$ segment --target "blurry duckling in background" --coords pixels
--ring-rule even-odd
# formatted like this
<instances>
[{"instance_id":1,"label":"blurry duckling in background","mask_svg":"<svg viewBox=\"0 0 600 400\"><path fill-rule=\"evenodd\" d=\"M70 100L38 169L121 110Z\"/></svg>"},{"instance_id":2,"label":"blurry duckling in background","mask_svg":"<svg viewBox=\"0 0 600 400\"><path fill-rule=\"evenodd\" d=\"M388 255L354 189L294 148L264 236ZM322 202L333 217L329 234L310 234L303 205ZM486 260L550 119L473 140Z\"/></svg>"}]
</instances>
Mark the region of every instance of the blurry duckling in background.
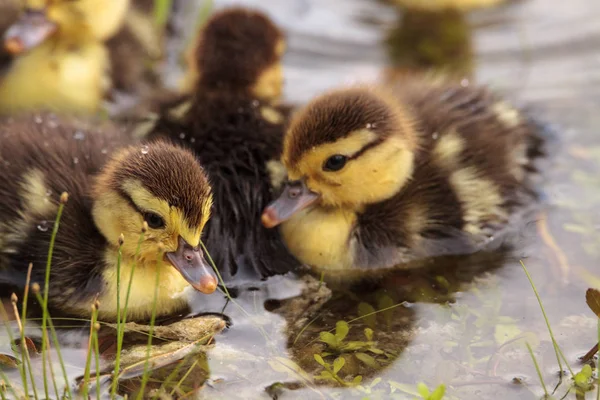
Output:
<instances>
[{"instance_id":1,"label":"blurry duckling in background","mask_svg":"<svg viewBox=\"0 0 600 400\"><path fill-rule=\"evenodd\" d=\"M398 21L396 25L388 34L386 41L389 57L393 68L387 71L390 81L408 71L421 71L425 69L432 69L460 78L471 77L474 71L473 28L467 17L470 11L498 6L509 0L387 0L398 7Z\"/></svg>"},{"instance_id":2,"label":"blurry duckling in background","mask_svg":"<svg viewBox=\"0 0 600 400\"><path fill-rule=\"evenodd\" d=\"M511 215L530 208L536 198L531 182L535 169L532 162L541 155L542 140L533 124L509 105L488 92L485 88L414 78L398 85L392 93L380 88L355 87L333 91L316 98L294 116L286 135L282 159L290 180L280 198L266 208L262 217L263 223L270 228L281 224L282 236L291 251L299 260L332 277L356 277L381 269L414 267L424 258L446 255L467 254L501 245L501 238L512 226Z\"/></svg>"},{"instance_id":3,"label":"blurry duckling in background","mask_svg":"<svg viewBox=\"0 0 600 400\"><path fill-rule=\"evenodd\" d=\"M262 278L272 274L288 272L299 264L285 248L278 232L264 228L260 222L261 211L274 199L271 178L284 178L285 174L279 160L282 148L285 118L273 103L280 96L282 84L281 59L285 47L283 33L261 12L239 8L223 10L212 16L201 31L196 54L197 77L191 97L185 102L165 111L146 138L150 141L160 138L167 138L193 149L209 176L215 199L211 218L205 230L207 248L229 284Z\"/></svg>"},{"instance_id":4,"label":"blurry duckling in background","mask_svg":"<svg viewBox=\"0 0 600 400\"><path fill-rule=\"evenodd\" d=\"M162 142L146 145L127 146L125 132L110 126L92 128L80 122L59 119L51 114L4 121L0 126L0 272L0 284L22 290L25 283L28 264L33 264L31 281L43 284L48 249L61 192L68 192L68 199L60 223L53 254L50 278L49 304L52 309L66 315L89 317L90 306L96 295L100 303L99 314L102 320L116 320L117 264L120 234L124 240L122 249L120 298L124 307L131 269L135 266L128 309L129 319L144 320L151 316L156 276L160 273L157 302L157 315L167 315L186 307L185 290L190 285L206 294L216 290L217 281L198 246L203 228L209 216L212 199L207 177L191 152ZM138 245L143 228L147 230L138 252Z\"/></svg>"},{"instance_id":5,"label":"blurry duckling in background","mask_svg":"<svg viewBox=\"0 0 600 400\"><path fill-rule=\"evenodd\" d=\"M14 58L10 66L0 82L0 113L9 113L34 109L53 109L59 111L81 113L94 113L99 111L103 96L110 86L110 65L107 51L103 42L115 34L120 27L129 5L129 0L79 0L75 1L63 0L28 0L26 7L18 20L4 33L3 46Z\"/></svg>"}]
</instances>

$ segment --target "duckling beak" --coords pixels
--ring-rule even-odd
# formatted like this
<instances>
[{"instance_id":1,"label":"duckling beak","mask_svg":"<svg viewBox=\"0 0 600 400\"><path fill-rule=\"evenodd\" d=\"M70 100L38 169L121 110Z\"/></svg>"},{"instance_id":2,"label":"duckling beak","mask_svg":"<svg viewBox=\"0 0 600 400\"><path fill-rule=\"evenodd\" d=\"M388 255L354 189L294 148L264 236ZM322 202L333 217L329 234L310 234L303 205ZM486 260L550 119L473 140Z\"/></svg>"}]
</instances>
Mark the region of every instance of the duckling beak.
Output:
<instances>
[{"instance_id":1,"label":"duckling beak","mask_svg":"<svg viewBox=\"0 0 600 400\"><path fill-rule=\"evenodd\" d=\"M312 191L308 188L304 180L287 182L285 187L280 197L267 206L264 210L261 217L262 224L268 228L272 228L287 220L300 211L306 208L315 202L320 198L319 194Z\"/></svg>"},{"instance_id":2,"label":"duckling beak","mask_svg":"<svg viewBox=\"0 0 600 400\"><path fill-rule=\"evenodd\" d=\"M212 293L216 290L218 282L210 266L206 263L202 251L198 248L194 248L180 236L177 251L166 253L166 257L171 263L192 286L197 290L203 293L208 294Z\"/></svg>"},{"instance_id":3,"label":"duckling beak","mask_svg":"<svg viewBox=\"0 0 600 400\"><path fill-rule=\"evenodd\" d=\"M17 22L12 25L5 33L3 37L3 45L5 50L12 55L20 54L33 48L45 41L50 35L56 31L57 25L48 19L44 11L36 10L27 10L22 15Z\"/></svg>"}]
</instances>

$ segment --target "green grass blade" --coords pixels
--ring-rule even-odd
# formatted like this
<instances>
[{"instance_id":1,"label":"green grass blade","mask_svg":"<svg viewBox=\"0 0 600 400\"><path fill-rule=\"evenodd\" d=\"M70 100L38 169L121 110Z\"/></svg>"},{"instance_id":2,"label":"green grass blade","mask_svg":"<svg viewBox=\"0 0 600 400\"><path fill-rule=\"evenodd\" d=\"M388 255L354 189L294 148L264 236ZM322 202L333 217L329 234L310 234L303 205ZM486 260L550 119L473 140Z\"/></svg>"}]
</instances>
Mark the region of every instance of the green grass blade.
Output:
<instances>
[{"instance_id":1,"label":"green grass blade","mask_svg":"<svg viewBox=\"0 0 600 400\"><path fill-rule=\"evenodd\" d=\"M44 293L42 307L43 307L42 328L42 363L44 390L46 398L49 398L46 365L47 360L46 345L48 343L47 332L48 299L49 293L49 284L51 265L53 252L60 221L65 205L68 200L68 193L63 192L60 198L60 202L54 224L51 236L46 267L44 285Z\"/></svg>"},{"instance_id":2,"label":"green grass blade","mask_svg":"<svg viewBox=\"0 0 600 400\"><path fill-rule=\"evenodd\" d=\"M150 374L149 367L149 361L152 343L153 333L156 316L156 309L158 293L158 290L160 282L160 273L162 266L163 254L164 254L161 250L157 263L155 285L153 299L152 310L149 330L148 334L148 338L146 354L146 359L144 367L144 372L142 377L142 381L140 389L138 393L137 400L142 400L143 396L148 380Z\"/></svg>"},{"instance_id":3,"label":"green grass blade","mask_svg":"<svg viewBox=\"0 0 600 400\"><path fill-rule=\"evenodd\" d=\"M546 386L539 366L537 360L529 343L527 342L525 343L534 363L535 368L542 386L545 394L545 398L549 398L549 394Z\"/></svg>"},{"instance_id":4,"label":"green grass blade","mask_svg":"<svg viewBox=\"0 0 600 400\"><path fill-rule=\"evenodd\" d=\"M34 393L34 396L37 400L38 396L37 389L35 385L34 374L31 365L30 357L28 348L27 348L25 340L24 327L19 317L18 309L17 305L18 299L14 292L11 297L11 301L15 318L18 325L21 340L20 344L21 350L21 360L24 367L29 373L32 389Z\"/></svg>"},{"instance_id":5,"label":"green grass blade","mask_svg":"<svg viewBox=\"0 0 600 400\"><path fill-rule=\"evenodd\" d=\"M14 397L12 398L16 399L23 398L23 397L28 398L28 396L19 396L16 391L12 384L10 384L8 379L4 373L2 369L0 369L0 379L5 383L5 387L8 387L10 391L13 395ZM2 307L0 307L0 308L4 308ZM3 398L5 398L4 395Z\"/></svg>"},{"instance_id":6,"label":"green grass blade","mask_svg":"<svg viewBox=\"0 0 600 400\"><path fill-rule=\"evenodd\" d=\"M538 302L544 318L548 331L552 341L556 356L557 360L561 373L561 380L563 368L561 360L561 356L562 352L559 347L552 330L546 313L542 302L536 287L523 261L520 261L523 269L531 285ZM571 375L571 376L575 376L569 364L565 361L566 365Z\"/></svg>"},{"instance_id":7,"label":"green grass blade","mask_svg":"<svg viewBox=\"0 0 600 400\"><path fill-rule=\"evenodd\" d=\"M14 343L14 338L13 334L12 329L9 323L9 318L5 308L4 307L4 303L0 302L0 316L3 320L7 331L7 334L11 343ZM28 399L28 391L27 372L25 363L21 362L18 366L21 377L23 388L25 394L25 398ZM6 380L6 381L8 385L8 381ZM12 385L9 386L12 388Z\"/></svg>"},{"instance_id":8,"label":"green grass blade","mask_svg":"<svg viewBox=\"0 0 600 400\"><path fill-rule=\"evenodd\" d=\"M88 343L88 349L86 359L84 377L83 384L82 382L83 388L82 386L83 391L82 396L84 399L88 399L89 382L90 378L92 354L94 350L93 338L97 320L98 310L97 302L95 300L92 306L92 314L90 324L90 331Z\"/></svg>"},{"instance_id":9,"label":"green grass blade","mask_svg":"<svg viewBox=\"0 0 600 400\"><path fill-rule=\"evenodd\" d=\"M97 400L101 399L100 380L100 373L99 375L100 367L100 360L99 341L98 336L99 324L96 324L94 331L94 341L95 361L95 365L96 387L96 398Z\"/></svg>"},{"instance_id":10,"label":"green grass blade","mask_svg":"<svg viewBox=\"0 0 600 400\"><path fill-rule=\"evenodd\" d=\"M71 391L68 375L66 371L66 365L62 356L59 343L57 334L50 314L47 316L53 343L58 357L65 383L65 387L69 400L74 398ZM32 290L36 296L39 303L42 304L43 300L39 292L39 285L34 283L32 286Z\"/></svg>"},{"instance_id":11,"label":"green grass blade","mask_svg":"<svg viewBox=\"0 0 600 400\"><path fill-rule=\"evenodd\" d=\"M137 260L141 247L143 241L148 228L147 223L144 222L141 234L139 238L134 259L129 278L125 301L124 310L122 318L117 320L117 348L115 357L115 361L113 373L113 379L111 387L111 398L115 398L118 385L118 375L120 371L120 359L124 337L124 326L127 320L127 313L134 273L137 266ZM122 255L120 246L118 255L117 264L118 275L120 281L120 267ZM120 293L120 288L118 290Z\"/></svg>"}]
</instances>

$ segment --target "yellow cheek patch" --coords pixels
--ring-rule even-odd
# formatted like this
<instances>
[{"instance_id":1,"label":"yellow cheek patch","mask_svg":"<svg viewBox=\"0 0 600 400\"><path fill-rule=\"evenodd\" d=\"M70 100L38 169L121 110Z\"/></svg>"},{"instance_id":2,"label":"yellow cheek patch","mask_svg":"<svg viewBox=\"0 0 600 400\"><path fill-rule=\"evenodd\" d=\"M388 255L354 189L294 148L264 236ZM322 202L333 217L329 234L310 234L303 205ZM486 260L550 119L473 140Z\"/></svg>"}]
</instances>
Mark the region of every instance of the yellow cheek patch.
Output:
<instances>
[{"instance_id":1,"label":"yellow cheek patch","mask_svg":"<svg viewBox=\"0 0 600 400\"><path fill-rule=\"evenodd\" d=\"M285 40L281 39L280 39L276 45L275 50L275 54L279 57L283 56L284 53L286 49L286 44Z\"/></svg>"},{"instance_id":2,"label":"yellow cheek patch","mask_svg":"<svg viewBox=\"0 0 600 400\"><path fill-rule=\"evenodd\" d=\"M197 227L192 227L188 224L182 211L174 207L171 212L169 217L168 226L171 227L173 233L177 234L177 236L181 236L185 241L193 247L199 246L202 229L206 221L207 220L202 221L201 226Z\"/></svg>"},{"instance_id":3,"label":"yellow cheek patch","mask_svg":"<svg viewBox=\"0 0 600 400\"><path fill-rule=\"evenodd\" d=\"M260 75L252 90L255 96L265 99L275 99L281 95L283 83L283 71L281 63L277 62L266 68Z\"/></svg>"},{"instance_id":4,"label":"yellow cheek patch","mask_svg":"<svg viewBox=\"0 0 600 400\"><path fill-rule=\"evenodd\" d=\"M178 208L170 206L167 201L157 198L144 188L140 182L135 180L130 180L123 183L123 188L130 196L133 201L140 209L155 212L165 219L169 233L176 238L180 236L187 242L194 247L199 245L202 230L210 215L210 211L212 204L212 197L203 203L202 216L202 220L199 226L191 226L188 222L182 210Z\"/></svg>"}]
</instances>

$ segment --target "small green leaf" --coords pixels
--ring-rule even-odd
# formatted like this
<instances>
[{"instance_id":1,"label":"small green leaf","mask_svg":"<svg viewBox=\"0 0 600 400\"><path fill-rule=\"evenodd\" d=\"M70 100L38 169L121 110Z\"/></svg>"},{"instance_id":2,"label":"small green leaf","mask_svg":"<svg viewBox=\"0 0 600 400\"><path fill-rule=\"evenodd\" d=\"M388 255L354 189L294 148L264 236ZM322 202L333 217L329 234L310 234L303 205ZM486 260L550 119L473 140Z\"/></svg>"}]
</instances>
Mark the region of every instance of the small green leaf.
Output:
<instances>
[{"instance_id":1,"label":"small green leaf","mask_svg":"<svg viewBox=\"0 0 600 400\"><path fill-rule=\"evenodd\" d=\"M349 325L344 321L338 321L336 324L336 329L335 338L336 338L338 342L342 342L346 337L349 331Z\"/></svg>"},{"instance_id":2,"label":"small green leaf","mask_svg":"<svg viewBox=\"0 0 600 400\"><path fill-rule=\"evenodd\" d=\"M393 307L395 304L394 300L387 294L382 295L378 296L378 306L379 310L386 310L382 312L383 316L385 320L387 328L390 329L393 319L394 311Z\"/></svg>"},{"instance_id":3,"label":"small green leaf","mask_svg":"<svg viewBox=\"0 0 600 400\"><path fill-rule=\"evenodd\" d=\"M494 336L497 344L501 345L510 340L518 336L521 332L517 325L513 324L500 324L495 326L495 332Z\"/></svg>"},{"instance_id":4,"label":"small green leaf","mask_svg":"<svg viewBox=\"0 0 600 400\"><path fill-rule=\"evenodd\" d=\"M600 318L600 291L596 289L590 288L586 291L586 302L592 311Z\"/></svg>"},{"instance_id":5,"label":"small green leaf","mask_svg":"<svg viewBox=\"0 0 600 400\"><path fill-rule=\"evenodd\" d=\"M415 385L413 385L405 384L393 381L388 382L393 391L398 390L404 393L412 395L418 395L419 393L415 387Z\"/></svg>"},{"instance_id":6,"label":"small green leaf","mask_svg":"<svg viewBox=\"0 0 600 400\"><path fill-rule=\"evenodd\" d=\"M338 341L335 335L329 332L320 332L320 340L325 343L329 346L334 349L338 349L339 345Z\"/></svg>"},{"instance_id":7,"label":"small green leaf","mask_svg":"<svg viewBox=\"0 0 600 400\"><path fill-rule=\"evenodd\" d=\"M358 306L358 315L363 318L364 321L367 326L375 330L376 324L376 310L370 304L365 302L361 302Z\"/></svg>"},{"instance_id":8,"label":"small green leaf","mask_svg":"<svg viewBox=\"0 0 600 400\"><path fill-rule=\"evenodd\" d=\"M369 385L370 388L372 388L376 386L380 381L381 383L382 378L378 377L374 379Z\"/></svg>"},{"instance_id":9,"label":"small green leaf","mask_svg":"<svg viewBox=\"0 0 600 400\"><path fill-rule=\"evenodd\" d=\"M445 385L441 384L435 389L431 395L430 394L429 400L441 400L443 397L445 393Z\"/></svg>"},{"instance_id":10,"label":"small green leaf","mask_svg":"<svg viewBox=\"0 0 600 400\"><path fill-rule=\"evenodd\" d=\"M356 375L352 381L353 385L358 385L362 382L362 378L363 379L361 375L358 375L357 377Z\"/></svg>"},{"instance_id":11,"label":"small green leaf","mask_svg":"<svg viewBox=\"0 0 600 400\"><path fill-rule=\"evenodd\" d=\"M378 362L374 358L367 354L358 352L360 353L355 353L355 357L369 367L378 369L380 366Z\"/></svg>"},{"instance_id":12,"label":"small green leaf","mask_svg":"<svg viewBox=\"0 0 600 400\"><path fill-rule=\"evenodd\" d=\"M318 364L322 365L320 366L325 366L325 362L322 357L318 354L314 354L314 358Z\"/></svg>"},{"instance_id":13,"label":"small green leaf","mask_svg":"<svg viewBox=\"0 0 600 400\"><path fill-rule=\"evenodd\" d=\"M592 377L593 371L590 365L586 364L582 367L582 369L580 373L584 375L585 377L590 378Z\"/></svg>"},{"instance_id":14,"label":"small green leaf","mask_svg":"<svg viewBox=\"0 0 600 400\"><path fill-rule=\"evenodd\" d=\"M368 341L372 341L373 339L373 333L374 333L372 329L370 328L365 328L364 333L367 340Z\"/></svg>"},{"instance_id":15,"label":"small green leaf","mask_svg":"<svg viewBox=\"0 0 600 400\"><path fill-rule=\"evenodd\" d=\"M419 384L418 382L417 388L419 395L424 399L428 399L430 395L430 392L426 384L421 382Z\"/></svg>"},{"instance_id":16,"label":"small green leaf","mask_svg":"<svg viewBox=\"0 0 600 400\"><path fill-rule=\"evenodd\" d=\"M342 369L345 364L346 361L345 360L343 357L339 357L335 359L333 363L333 368L334 374L338 374L338 372Z\"/></svg>"}]
</instances>

